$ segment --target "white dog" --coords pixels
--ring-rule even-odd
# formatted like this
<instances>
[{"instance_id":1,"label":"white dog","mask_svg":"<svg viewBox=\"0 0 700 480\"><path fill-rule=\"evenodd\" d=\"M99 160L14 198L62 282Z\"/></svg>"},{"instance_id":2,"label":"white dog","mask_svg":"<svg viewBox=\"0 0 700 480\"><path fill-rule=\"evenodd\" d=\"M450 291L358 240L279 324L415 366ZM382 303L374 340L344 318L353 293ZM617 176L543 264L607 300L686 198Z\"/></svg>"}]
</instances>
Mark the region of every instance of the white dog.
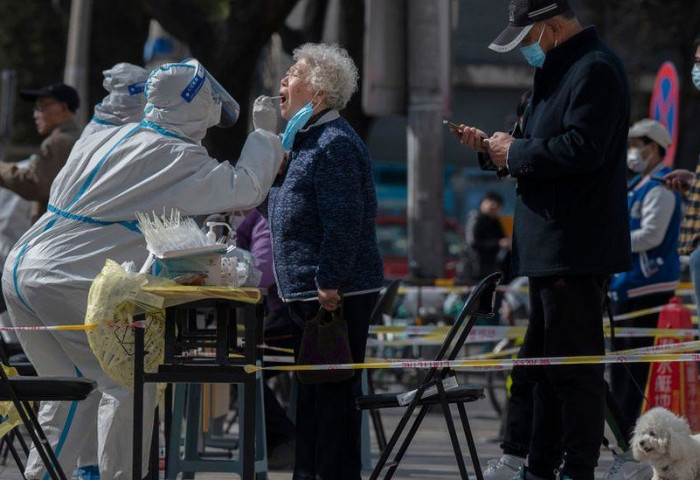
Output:
<instances>
[{"instance_id":1,"label":"white dog","mask_svg":"<svg viewBox=\"0 0 700 480\"><path fill-rule=\"evenodd\" d=\"M632 440L632 449L634 457L638 460L648 462L652 465L654 473L653 480L700 480L700 435L692 436L687 420L677 416L665 408L656 407L644 414L636 423Z\"/></svg>"}]
</instances>

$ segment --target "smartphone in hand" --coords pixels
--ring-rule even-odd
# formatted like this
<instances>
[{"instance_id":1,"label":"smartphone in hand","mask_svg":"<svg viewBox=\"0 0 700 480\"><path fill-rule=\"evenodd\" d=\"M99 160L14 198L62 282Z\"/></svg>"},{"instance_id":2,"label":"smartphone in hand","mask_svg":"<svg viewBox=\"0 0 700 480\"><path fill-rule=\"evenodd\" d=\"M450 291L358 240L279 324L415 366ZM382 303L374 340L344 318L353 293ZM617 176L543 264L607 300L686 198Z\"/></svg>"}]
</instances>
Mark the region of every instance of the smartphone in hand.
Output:
<instances>
[{"instance_id":1,"label":"smartphone in hand","mask_svg":"<svg viewBox=\"0 0 700 480\"><path fill-rule=\"evenodd\" d=\"M443 120L443 125L447 126L453 133L457 133L461 135L463 134L463 130L460 127L460 126L454 123L447 120ZM481 147L484 149L488 148L488 138L484 136L481 140Z\"/></svg>"},{"instance_id":2,"label":"smartphone in hand","mask_svg":"<svg viewBox=\"0 0 700 480\"><path fill-rule=\"evenodd\" d=\"M667 179L663 177L653 176L651 176L650 179L651 180L661 183L667 186L671 179ZM686 190L690 188L690 184L687 182L681 180L680 182L683 189Z\"/></svg>"},{"instance_id":3,"label":"smartphone in hand","mask_svg":"<svg viewBox=\"0 0 700 480\"><path fill-rule=\"evenodd\" d=\"M443 120L443 124L452 130L456 131L460 133L461 133L461 131L459 125L456 124L447 120Z\"/></svg>"}]
</instances>

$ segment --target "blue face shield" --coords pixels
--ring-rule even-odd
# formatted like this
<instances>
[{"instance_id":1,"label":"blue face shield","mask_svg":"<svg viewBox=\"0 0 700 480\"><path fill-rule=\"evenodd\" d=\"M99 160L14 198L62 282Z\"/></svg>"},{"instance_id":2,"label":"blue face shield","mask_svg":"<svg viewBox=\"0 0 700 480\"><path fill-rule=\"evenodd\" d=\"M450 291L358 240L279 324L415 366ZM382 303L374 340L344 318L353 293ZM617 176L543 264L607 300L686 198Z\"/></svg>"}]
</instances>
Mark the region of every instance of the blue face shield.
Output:
<instances>
[{"instance_id":1,"label":"blue face shield","mask_svg":"<svg viewBox=\"0 0 700 480\"><path fill-rule=\"evenodd\" d=\"M181 62L190 65L195 68L192 80L182 93L182 98L189 103L198 93L205 80L209 80L211 87L211 91L216 105L219 110L219 120L211 124L223 128L231 127L235 124L240 113L240 106L235 100L226 90L203 66L200 62L195 59L187 59Z\"/></svg>"},{"instance_id":2,"label":"blue face shield","mask_svg":"<svg viewBox=\"0 0 700 480\"><path fill-rule=\"evenodd\" d=\"M546 56L545 52L541 49L540 43L545 29L544 25L543 27L540 36L537 42L527 46L521 47L520 49L527 62L532 66L537 68L541 68L545 62Z\"/></svg>"},{"instance_id":3,"label":"blue face shield","mask_svg":"<svg viewBox=\"0 0 700 480\"><path fill-rule=\"evenodd\" d=\"M282 144L284 149L288 154L291 150L294 142L294 139L299 130L304 127L313 114L314 107L313 102L316 96L315 94L313 100L303 107L288 121L282 137Z\"/></svg>"}]
</instances>

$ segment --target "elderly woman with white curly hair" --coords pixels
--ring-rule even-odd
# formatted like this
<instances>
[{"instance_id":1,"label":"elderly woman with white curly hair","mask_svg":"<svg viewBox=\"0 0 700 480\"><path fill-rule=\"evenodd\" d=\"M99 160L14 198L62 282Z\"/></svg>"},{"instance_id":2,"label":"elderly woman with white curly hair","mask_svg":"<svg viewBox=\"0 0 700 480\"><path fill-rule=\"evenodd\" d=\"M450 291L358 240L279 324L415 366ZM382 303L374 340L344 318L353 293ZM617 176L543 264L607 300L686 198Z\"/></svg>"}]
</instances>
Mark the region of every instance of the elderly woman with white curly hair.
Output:
<instances>
[{"instance_id":1,"label":"elderly woman with white curly hair","mask_svg":"<svg viewBox=\"0 0 700 480\"><path fill-rule=\"evenodd\" d=\"M335 45L305 44L294 51L294 64L282 79L280 89L282 117L288 120L282 143L288 155L287 170L279 175L269 194L268 211L272 234L274 265L280 296L288 305L292 318L301 331L305 322L316 316L320 306L329 311L341 309L348 326L349 343L354 362L363 362L371 313L383 283L382 261L377 246L375 227L377 204L370 159L366 146L346 120L339 114L357 88L358 71L345 50ZM361 480L360 445L361 413L356 409L355 399L361 393L360 376L359 372L349 379L338 383L299 384L297 404L297 433L294 480Z\"/></svg>"}]
</instances>

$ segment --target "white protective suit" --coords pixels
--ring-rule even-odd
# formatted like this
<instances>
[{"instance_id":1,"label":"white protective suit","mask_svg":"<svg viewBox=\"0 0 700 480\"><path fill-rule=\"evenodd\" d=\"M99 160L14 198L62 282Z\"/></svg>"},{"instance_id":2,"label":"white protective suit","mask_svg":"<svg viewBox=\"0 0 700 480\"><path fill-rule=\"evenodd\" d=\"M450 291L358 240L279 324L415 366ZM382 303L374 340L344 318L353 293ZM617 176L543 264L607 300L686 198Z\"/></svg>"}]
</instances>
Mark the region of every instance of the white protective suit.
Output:
<instances>
[{"instance_id":1,"label":"white protective suit","mask_svg":"<svg viewBox=\"0 0 700 480\"><path fill-rule=\"evenodd\" d=\"M48 210L11 251L5 266L2 285L13 324L17 326L82 324L85 318L88 289L108 258L120 263L131 259L140 265L147 257L144 239L136 227L135 212L159 212L176 208L189 215L196 215L253 208L264 200L283 159L283 150L278 135L259 129L249 134L236 166L210 158L200 143L208 127L218 123L222 110L208 76L195 60L189 62L162 66L152 72L146 86L147 101L143 122L97 132L75 146L66 164L53 183ZM132 392L109 378L101 369L89 346L84 332L42 332L19 334L22 346L40 375L83 376L97 380L100 400L97 412L89 402L41 404L39 419L65 470L71 472L88 436L84 433L97 423L99 468L102 480L131 478ZM147 467L155 393L153 388L148 388L144 405L144 473ZM45 471L33 449L26 468L27 478L41 478Z\"/></svg>"},{"instance_id":2,"label":"white protective suit","mask_svg":"<svg viewBox=\"0 0 700 480\"><path fill-rule=\"evenodd\" d=\"M128 63L119 63L107 70L103 71L103 86L108 93L101 102L94 107L94 114L91 120L84 128L78 142L92 134L109 128L115 128L126 124L141 121L145 100L144 91L145 83L148 78L148 73L144 68ZM90 437L85 442L85 449L78 460L78 466L83 467L97 468L97 433L95 428ZM99 402L99 395L93 395L84 401L88 402ZM79 469L78 476L82 476L83 472Z\"/></svg>"},{"instance_id":3,"label":"white protective suit","mask_svg":"<svg viewBox=\"0 0 700 480\"><path fill-rule=\"evenodd\" d=\"M91 121L84 127L80 140L98 131L135 122L139 122L142 118L145 99L143 92L148 73L144 68L128 63L118 63L108 70L103 71L104 78L103 86L109 93L102 101L94 107L94 114Z\"/></svg>"}]
</instances>

